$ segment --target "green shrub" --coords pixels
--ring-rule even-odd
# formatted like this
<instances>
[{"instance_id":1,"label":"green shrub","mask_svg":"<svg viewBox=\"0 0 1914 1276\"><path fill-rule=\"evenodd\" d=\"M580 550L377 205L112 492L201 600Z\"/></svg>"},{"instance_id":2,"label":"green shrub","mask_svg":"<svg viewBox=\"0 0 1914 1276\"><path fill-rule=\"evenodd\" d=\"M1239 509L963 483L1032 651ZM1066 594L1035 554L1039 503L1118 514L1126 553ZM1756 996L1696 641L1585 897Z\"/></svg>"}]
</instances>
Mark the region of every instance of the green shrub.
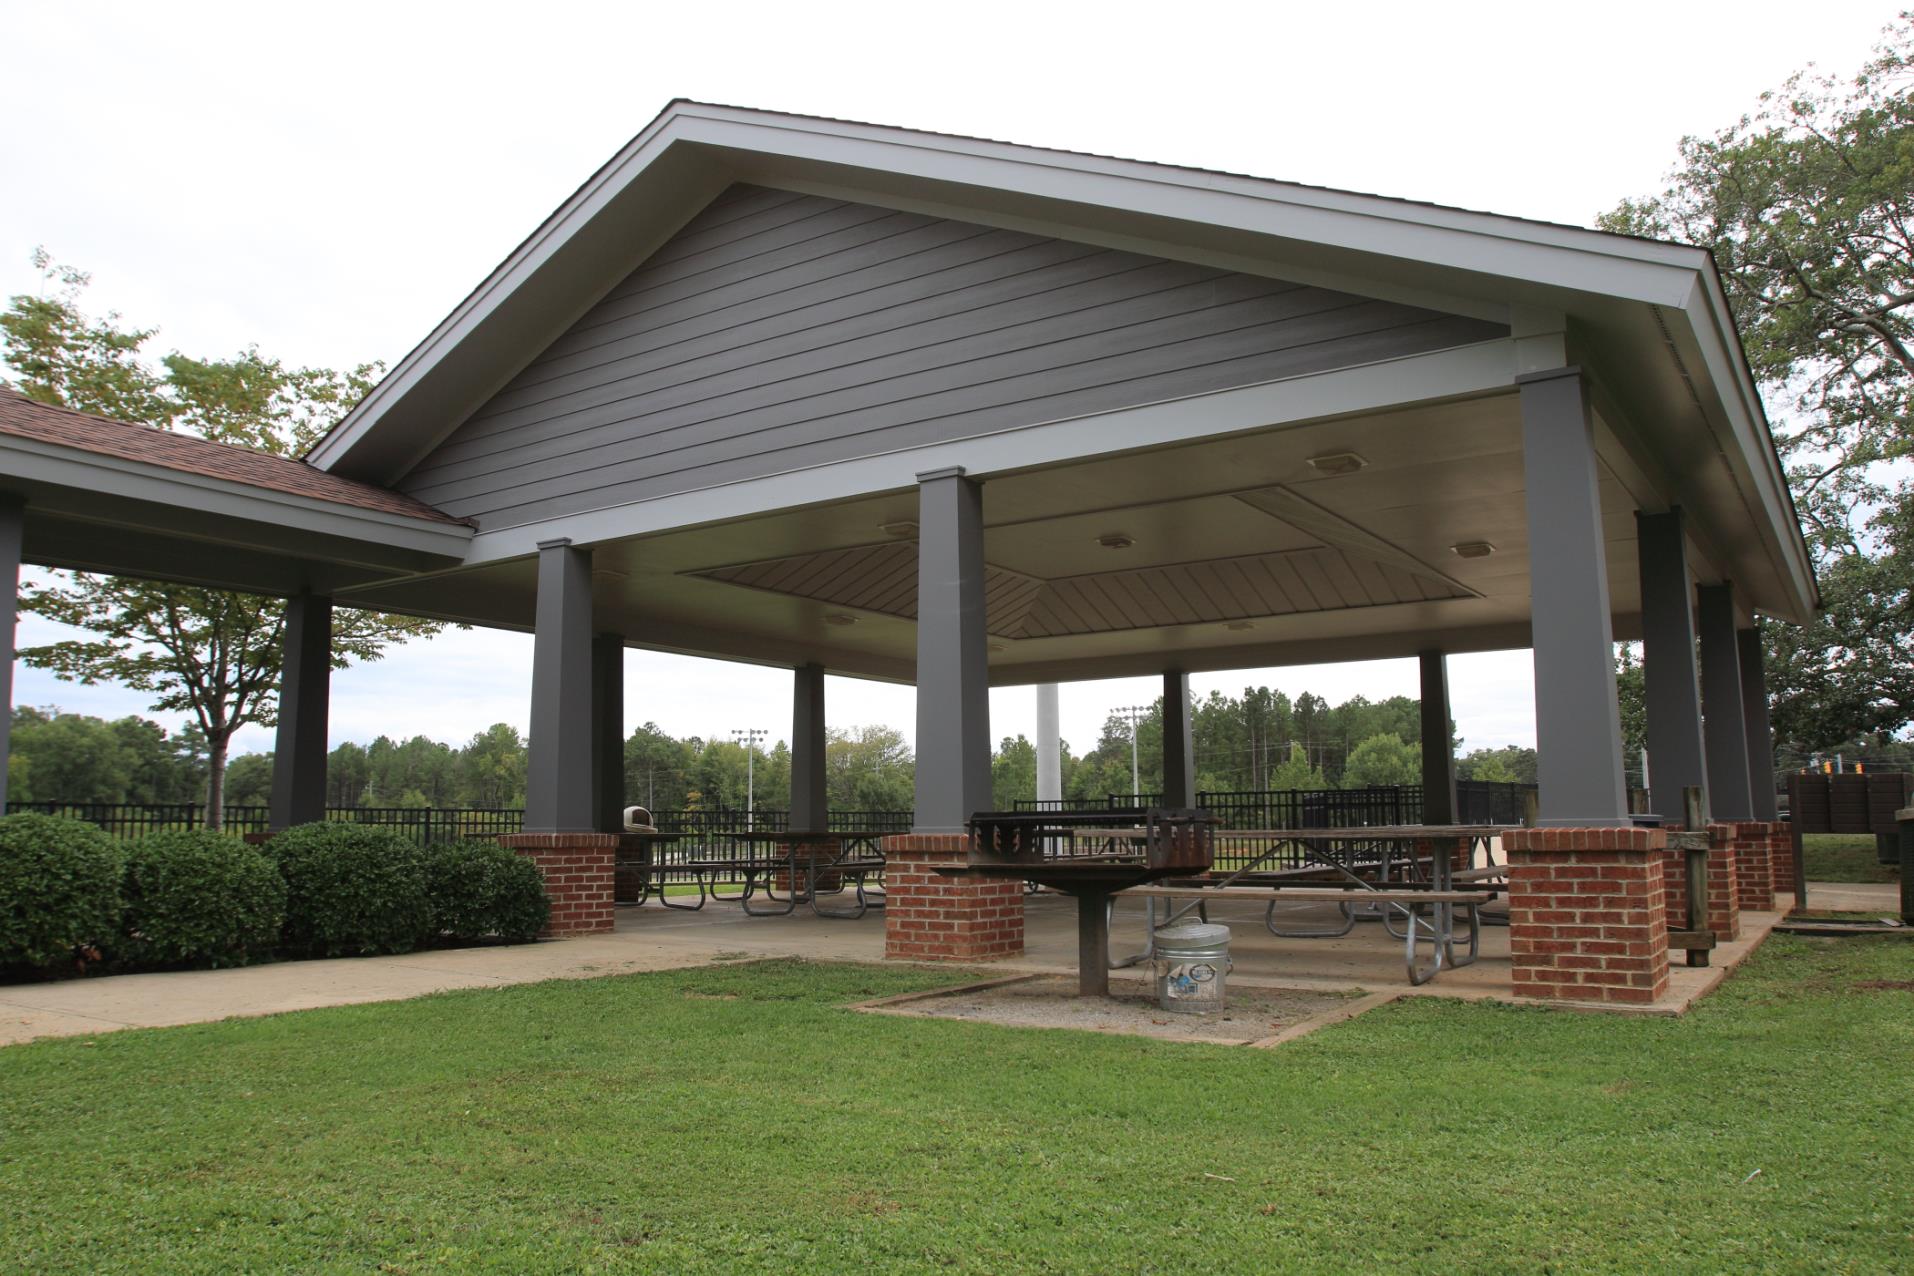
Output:
<instances>
[{"instance_id":1,"label":"green shrub","mask_svg":"<svg viewBox=\"0 0 1914 1276\"><path fill-rule=\"evenodd\" d=\"M125 858L123 935L117 955L137 965L203 961L217 966L238 965L277 946L285 911L286 885L273 861L240 839L209 830L172 830L152 833L129 845Z\"/></svg>"},{"instance_id":2,"label":"green shrub","mask_svg":"<svg viewBox=\"0 0 1914 1276\"><path fill-rule=\"evenodd\" d=\"M421 849L396 831L351 823L322 822L298 826L276 834L265 846L287 884L284 938L288 948L299 954L319 957L409 952L431 934L433 921Z\"/></svg>"},{"instance_id":3,"label":"green shrub","mask_svg":"<svg viewBox=\"0 0 1914 1276\"><path fill-rule=\"evenodd\" d=\"M121 859L118 844L96 826L69 818L23 813L0 818L0 966L45 966L75 957L76 951L108 943L117 932L120 912Z\"/></svg>"},{"instance_id":4,"label":"green shrub","mask_svg":"<svg viewBox=\"0 0 1914 1276\"><path fill-rule=\"evenodd\" d=\"M451 939L468 942L496 936L511 943L533 940L549 919L550 905L540 872L534 864L495 844L481 841L465 841L435 846L427 852L428 891L432 899L435 929Z\"/></svg>"}]
</instances>

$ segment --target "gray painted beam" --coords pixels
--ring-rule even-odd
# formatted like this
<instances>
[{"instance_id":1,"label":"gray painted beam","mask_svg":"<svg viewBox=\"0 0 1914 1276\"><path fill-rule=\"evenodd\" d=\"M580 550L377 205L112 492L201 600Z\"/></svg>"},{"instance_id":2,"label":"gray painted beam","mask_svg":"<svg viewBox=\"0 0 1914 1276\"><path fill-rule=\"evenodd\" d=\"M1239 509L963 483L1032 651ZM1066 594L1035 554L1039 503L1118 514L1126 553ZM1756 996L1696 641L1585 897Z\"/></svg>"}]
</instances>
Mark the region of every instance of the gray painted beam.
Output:
<instances>
[{"instance_id":1,"label":"gray painted beam","mask_svg":"<svg viewBox=\"0 0 1914 1276\"><path fill-rule=\"evenodd\" d=\"M540 543L539 550L525 832L587 832L595 829L592 706L593 637L590 552L562 538Z\"/></svg>"},{"instance_id":2,"label":"gray painted beam","mask_svg":"<svg viewBox=\"0 0 1914 1276\"><path fill-rule=\"evenodd\" d=\"M1062 798L1059 691L1057 683L1044 683L1037 686L1036 797L1039 801L1056 801Z\"/></svg>"},{"instance_id":3,"label":"gray painted beam","mask_svg":"<svg viewBox=\"0 0 1914 1276\"><path fill-rule=\"evenodd\" d=\"M1754 819L1771 822L1777 820L1778 812L1770 702L1765 677L1765 654L1760 627L1739 629L1737 634L1743 701L1743 714L1748 744L1748 768Z\"/></svg>"},{"instance_id":4,"label":"gray painted beam","mask_svg":"<svg viewBox=\"0 0 1914 1276\"><path fill-rule=\"evenodd\" d=\"M791 752L792 773L789 824L793 830L822 830L828 827L828 805L826 779L827 744L824 669L819 663L799 665L794 671Z\"/></svg>"},{"instance_id":5,"label":"gray painted beam","mask_svg":"<svg viewBox=\"0 0 1914 1276\"><path fill-rule=\"evenodd\" d=\"M1163 773L1162 799L1164 807L1189 808L1195 805L1196 784L1191 711L1188 674L1180 671L1168 671L1163 674Z\"/></svg>"},{"instance_id":6,"label":"gray painted beam","mask_svg":"<svg viewBox=\"0 0 1914 1276\"><path fill-rule=\"evenodd\" d=\"M286 604L283 657L268 828L276 831L325 818L333 603L331 597L305 592L290 598Z\"/></svg>"},{"instance_id":7,"label":"gray painted beam","mask_svg":"<svg viewBox=\"0 0 1914 1276\"><path fill-rule=\"evenodd\" d=\"M1710 815L1719 820L1753 820L1753 800L1749 777L1749 754L1732 583L1702 586L1699 591L1699 627L1706 763L1710 784Z\"/></svg>"},{"instance_id":8,"label":"gray painted beam","mask_svg":"<svg viewBox=\"0 0 1914 1276\"><path fill-rule=\"evenodd\" d=\"M15 654L18 585L24 526L24 501L10 493L0 493L0 813L4 813L6 797L12 710L12 685Z\"/></svg>"},{"instance_id":9,"label":"gray painted beam","mask_svg":"<svg viewBox=\"0 0 1914 1276\"><path fill-rule=\"evenodd\" d=\"M1452 824L1457 822L1457 796L1451 708L1445 653L1437 648L1420 652L1420 719L1423 822L1427 824Z\"/></svg>"},{"instance_id":10,"label":"gray painted beam","mask_svg":"<svg viewBox=\"0 0 1914 1276\"><path fill-rule=\"evenodd\" d=\"M1697 668L1693 585L1687 561L1683 511L1678 507L1661 514L1637 513L1638 543L1643 617L1644 690L1647 746L1652 770L1651 809L1672 820L1680 818L1686 788L1702 789L1704 813L1710 809Z\"/></svg>"},{"instance_id":11,"label":"gray painted beam","mask_svg":"<svg viewBox=\"0 0 1914 1276\"><path fill-rule=\"evenodd\" d=\"M1598 489L1598 466L1584 383L1579 368L1565 368L1519 376L1526 502L1530 550L1530 586L1541 820L1545 825L1592 826L1628 825L1605 550Z\"/></svg>"},{"instance_id":12,"label":"gray painted beam","mask_svg":"<svg viewBox=\"0 0 1914 1276\"><path fill-rule=\"evenodd\" d=\"M593 638L591 703L593 763L593 805L597 832L622 833L625 800L624 751L624 645L622 635L602 632Z\"/></svg>"},{"instance_id":13,"label":"gray painted beam","mask_svg":"<svg viewBox=\"0 0 1914 1276\"><path fill-rule=\"evenodd\" d=\"M970 814L990 806L990 746L988 716L988 640L985 624L982 504L981 485L965 477L961 466L919 473L919 568L918 577L915 828L920 833L961 833Z\"/></svg>"}]
</instances>

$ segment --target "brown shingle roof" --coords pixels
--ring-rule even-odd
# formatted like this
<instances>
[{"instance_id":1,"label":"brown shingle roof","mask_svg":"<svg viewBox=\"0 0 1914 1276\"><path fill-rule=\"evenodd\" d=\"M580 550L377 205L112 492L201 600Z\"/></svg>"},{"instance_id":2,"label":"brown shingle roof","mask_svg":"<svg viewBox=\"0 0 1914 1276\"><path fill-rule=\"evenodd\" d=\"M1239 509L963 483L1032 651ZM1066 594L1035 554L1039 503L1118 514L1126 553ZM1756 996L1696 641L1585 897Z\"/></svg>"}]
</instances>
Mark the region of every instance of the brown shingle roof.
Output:
<instances>
[{"instance_id":1,"label":"brown shingle roof","mask_svg":"<svg viewBox=\"0 0 1914 1276\"><path fill-rule=\"evenodd\" d=\"M0 433L331 503L449 524L466 523L411 497L377 486L329 474L302 461L185 434L112 420L35 401L0 385Z\"/></svg>"}]
</instances>

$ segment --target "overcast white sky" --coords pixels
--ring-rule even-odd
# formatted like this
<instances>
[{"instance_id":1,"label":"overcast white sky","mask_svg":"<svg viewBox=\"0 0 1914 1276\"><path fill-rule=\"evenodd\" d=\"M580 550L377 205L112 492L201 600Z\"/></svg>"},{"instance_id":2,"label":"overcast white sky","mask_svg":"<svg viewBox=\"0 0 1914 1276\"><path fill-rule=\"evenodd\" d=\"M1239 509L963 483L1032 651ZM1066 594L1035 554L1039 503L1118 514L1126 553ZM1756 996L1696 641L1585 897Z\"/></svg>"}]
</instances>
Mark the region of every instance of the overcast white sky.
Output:
<instances>
[{"instance_id":1,"label":"overcast white sky","mask_svg":"<svg viewBox=\"0 0 1914 1276\"><path fill-rule=\"evenodd\" d=\"M395 363L578 184L674 97L824 115L1205 167L1584 225L1623 196L1654 192L1682 135L1725 126L1806 62L1848 74L1895 12L1892 4L1822 3L1366 4L726 4L53 4L0 0L8 48L0 98L0 295L39 289L27 258L37 244L95 275L87 304L160 329L151 351L226 356L250 344L297 364ZM446 636L334 677L333 741L418 734L458 742L494 722L528 723L530 638L479 631ZM758 725L789 734L789 672L631 652L627 716L682 735ZM1534 742L1529 655L1522 651L1452 659L1453 702L1466 748ZM1330 699L1417 693L1412 661L1198 675L1197 694L1258 683ZM1154 698L1154 679L1069 684L1061 695L1065 738L1080 750L1093 742L1109 709ZM828 689L831 725L913 724L911 689L835 678ZM149 712L139 693L75 686L20 668L15 701L111 716ZM1032 691L993 692L993 734L1035 733ZM24 619L22 645L47 640L53 627ZM269 733L253 728L237 747L268 748Z\"/></svg>"}]
</instances>

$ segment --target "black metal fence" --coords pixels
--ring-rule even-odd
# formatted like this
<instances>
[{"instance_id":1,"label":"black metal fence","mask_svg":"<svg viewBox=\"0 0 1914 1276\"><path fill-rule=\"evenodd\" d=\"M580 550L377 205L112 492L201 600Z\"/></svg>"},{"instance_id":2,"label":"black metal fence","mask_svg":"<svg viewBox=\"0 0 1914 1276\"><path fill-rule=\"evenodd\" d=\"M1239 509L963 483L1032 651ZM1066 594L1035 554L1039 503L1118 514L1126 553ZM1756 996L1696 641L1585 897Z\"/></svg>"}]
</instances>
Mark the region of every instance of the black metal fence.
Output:
<instances>
[{"instance_id":1,"label":"black metal fence","mask_svg":"<svg viewBox=\"0 0 1914 1276\"><path fill-rule=\"evenodd\" d=\"M523 826L522 808L399 808L328 807L326 820L391 828L424 845L519 832ZM158 830L202 828L205 824L204 807L198 804L129 804L34 802L7 802L6 813L30 812L67 817L93 823L115 837L136 838ZM731 832L787 830L789 815L785 810L718 810L661 810L653 813L655 825L663 831L688 834L694 842L707 842ZM829 829L849 833L902 833L911 830L911 811L831 811ZM227 806L224 811L224 830L233 834L264 833L269 827L269 808L262 806Z\"/></svg>"},{"instance_id":2,"label":"black metal fence","mask_svg":"<svg viewBox=\"0 0 1914 1276\"><path fill-rule=\"evenodd\" d=\"M1413 824L1423 819L1422 789L1418 784L1344 789L1247 791L1198 791L1195 804L1217 816L1223 829L1288 828L1334 828ZM1536 792L1534 785L1480 781L1458 781L1457 822L1467 824L1522 824L1529 794ZM1017 801L1018 810L1087 811L1161 805L1161 794L1146 793L1141 795L1111 794L1104 797Z\"/></svg>"}]
</instances>

